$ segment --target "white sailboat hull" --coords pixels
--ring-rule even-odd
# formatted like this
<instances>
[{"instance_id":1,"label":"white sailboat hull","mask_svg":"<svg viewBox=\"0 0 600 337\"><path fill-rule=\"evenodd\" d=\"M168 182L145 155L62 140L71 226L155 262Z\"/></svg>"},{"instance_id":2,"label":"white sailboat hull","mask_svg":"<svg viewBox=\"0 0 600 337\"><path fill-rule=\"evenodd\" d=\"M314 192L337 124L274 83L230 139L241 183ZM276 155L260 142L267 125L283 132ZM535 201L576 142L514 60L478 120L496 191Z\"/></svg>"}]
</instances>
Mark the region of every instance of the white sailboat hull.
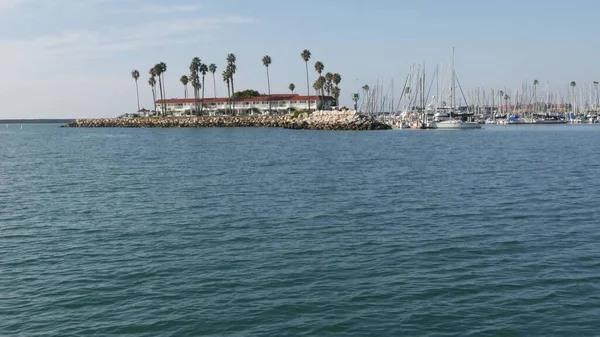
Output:
<instances>
[{"instance_id":1,"label":"white sailboat hull","mask_svg":"<svg viewBox=\"0 0 600 337\"><path fill-rule=\"evenodd\" d=\"M448 121L443 121L434 123L434 125L433 125L435 129L448 130L456 130L477 129L481 129L482 127L479 123L471 122L466 122L459 120L446 120Z\"/></svg>"}]
</instances>

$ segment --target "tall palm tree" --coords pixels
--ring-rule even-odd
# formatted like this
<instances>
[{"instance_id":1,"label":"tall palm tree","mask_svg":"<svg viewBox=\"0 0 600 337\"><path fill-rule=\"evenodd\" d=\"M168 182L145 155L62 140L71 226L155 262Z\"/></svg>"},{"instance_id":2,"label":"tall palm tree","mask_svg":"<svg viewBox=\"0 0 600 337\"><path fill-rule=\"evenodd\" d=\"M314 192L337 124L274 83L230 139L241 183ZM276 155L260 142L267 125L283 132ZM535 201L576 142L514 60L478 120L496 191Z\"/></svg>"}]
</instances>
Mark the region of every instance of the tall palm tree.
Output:
<instances>
[{"instance_id":1,"label":"tall palm tree","mask_svg":"<svg viewBox=\"0 0 600 337\"><path fill-rule=\"evenodd\" d=\"M154 111L155 113L157 108L156 103L156 80L154 76L151 76L148 81L148 83L151 87L153 99L154 109Z\"/></svg>"},{"instance_id":2,"label":"tall palm tree","mask_svg":"<svg viewBox=\"0 0 600 337\"><path fill-rule=\"evenodd\" d=\"M212 62L209 66L209 70L212 74L213 80L213 88L214 98L217 98L216 83L215 74L217 70L217 66L213 63Z\"/></svg>"},{"instance_id":3,"label":"tall palm tree","mask_svg":"<svg viewBox=\"0 0 600 337\"><path fill-rule=\"evenodd\" d=\"M324 69L325 68L323 63L320 61L316 61L314 67L317 73L321 76Z\"/></svg>"},{"instance_id":4,"label":"tall palm tree","mask_svg":"<svg viewBox=\"0 0 600 337\"><path fill-rule=\"evenodd\" d=\"M166 83L164 78L164 74L165 74L167 70L167 66L165 62L161 62L157 65L160 67L160 75L162 78L162 93L165 101L167 97L166 92ZM162 104L164 104L165 112L166 114L166 110L167 106L166 101Z\"/></svg>"},{"instance_id":5,"label":"tall palm tree","mask_svg":"<svg viewBox=\"0 0 600 337\"><path fill-rule=\"evenodd\" d=\"M224 82L226 82L227 88L227 95L229 101L231 96L230 89L230 75L228 70L227 69L222 72L222 77Z\"/></svg>"},{"instance_id":6,"label":"tall palm tree","mask_svg":"<svg viewBox=\"0 0 600 337\"><path fill-rule=\"evenodd\" d=\"M229 70L229 80L231 83L231 96L234 98L231 100L232 104L232 109L235 113L235 99L234 80L234 76L233 76L236 72L237 67L236 66L236 57L233 53L229 53L226 58Z\"/></svg>"},{"instance_id":7,"label":"tall palm tree","mask_svg":"<svg viewBox=\"0 0 600 337\"><path fill-rule=\"evenodd\" d=\"M536 109L537 103L537 86L539 85L539 81L536 79L535 78L533 82L534 90L534 110L537 111L537 107Z\"/></svg>"},{"instance_id":8,"label":"tall palm tree","mask_svg":"<svg viewBox=\"0 0 600 337\"><path fill-rule=\"evenodd\" d=\"M189 81L189 80L188 76L184 75L182 75L181 79L180 77L180 82L183 84L184 88L184 98L186 98L187 100L188 94L187 86Z\"/></svg>"},{"instance_id":9,"label":"tall palm tree","mask_svg":"<svg viewBox=\"0 0 600 337\"><path fill-rule=\"evenodd\" d=\"M201 110L201 114L203 114L204 103L205 85L205 77L209 70L207 65L203 63L201 63L199 69L199 70L202 75L202 84L201 82L202 92Z\"/></svg>"},{"instance_id":10,"label":"tall palm tree","mask_svg":"<svg viewBox=\"0 0 600 337\"><path fill-rule=\"evenodd\" d=\"M294 83L290 83L288 87L288 88L291 92L293 95L295 88L296 88Z\"/></svg>"},{"instance_id":11,"label":"tall palm tree","mask_svg":"<svg viewBox=\"0 0 600 337\"><path fill-rule=\"evenodd\" d=\"M574 113L575 109L575 92L576 82L571 80L570 85L572 89L571 104L571 108Z\"/></svg>"},{"instance_id":12,"label":"tall palm tree","mask_svg":"<svg viewBox=\"0 0 600 337\"><path fill-rule=\"evenodd\" d=\"M306 74L307 92L307 96L310 96L310 88L309 79L308 62L311 58L311 52L307 49L306 49L301 52L301 55L302 59L305 63L306 69ZM308 101L308 109L310 112L310 98Z\"/></svg>"},{"instance_id":13,"label":"tall palm tree","mask_svg":"<svg viewBox=\"0 0 600 337\"><path fill-rule=\"evenodd\" d=\"M131 73L131 75L135 82L136 87L137 105L137 110L139 113L140 109L139 90L138 84L138 80L140 76L140 74L138 70L133 70Z\"/></svg>"},{"instance_id":14,"label":"tall palm tree","mask_svg":"<svg viewBox=\"0 0 600 337\"><path fill-rule=\"evenodd\" d=\"M228 76L228 84L230 87L231 91L229 96L230 104L230 109L233 115L234 113L235 115L235 93L233 85L233 75L236 71L236 65L234 64L228 64L226 68L226 69Z\"/></svg>"},{"instance_id":15,"label":"tall palm tree","mask_svg":"<svg viewBox=\"0 0 600 337\"><path fill-rule=\"evenodd\" d=\"M503 98L504 98L506 107L507 115L507 119L509 118L508 107L509 109L508 102L509 98L510 100L510 96L507 94L505 94Z\"/></svg>"},{"instance_id":16,"label":"tall palm tree","mask_svg":"<svg viewBox=\"0 0 600 337\"><path fill-rule=\"evenodd\" d=\"M330 94L331 96L331 90L333 87L333 75L331 72L327 72L325 76L326 82L327 80L326 90L329 96Z\"/></svg>"},{"instance_id":17,"label":"tall palm tree","mask_svg":"<svg viewBox=\"0 0 600 337\"><path fill-rule=\"evenodd\" d=\"M199 113L199 101L198 103L199 97L198 91L199 89L198 84L193 81L198 79L198 74L200 70L201 61L199 57L194 57L191 62L189 67L190 73L190 79L192 82L192 86L194 90L194 111L195 113Z\"/></svg>"},{"instance_id":18,"label":"tall palm tree","mask_svg":"<svg viewBox=\"0 0 600 337\"><path fill-rule=\"evenodd\" d=\"M322 73L324 69L324 65L321 61L317 61L314 66L316 71L319 75L318 81L322 84L320 85L321 91L321 96L324 96L325 79L322 75Z\"/></svg>"},{"instance_id":19,"label":"tall palm tree","mask_svg":"<svg viewBox=\"0 0 600 337\"><path fill-rule=\"evenodd\" d=\"M500 97L499 104L499 111L501 115L502 113L502 105L501 103L503 98L504 100L505 93L504 95L504 91L500 90L498 93Z\"/></svg>"},{"instance_id":20,"label":"tall palm tree","mask_svg":"<svg viewBox=\"0 0 600 337\"><path fill-rule=\"evenodd\" d=\"M262 62L263 64L266 68L267 79L268 85L268 96L269 110L269 114L271 114L272 107L271 104L271 92L270 85L269 66L271 65L272 61L270 56L268 55L266 55L262 58Z\"/></svg>"},{"instance_id":21,"label":"tall palm tree","mask_svg":"<svg viewBox=\"0 0 600 337\"><path fill-rule=\"evenodd\" d=\"M162 72L162 68L160 64L156 64L153 69L153 76L154 76L158 77L159 89L159 93L161 100L161 106L162 116L166 115L166 106L164 101L164 97L162 87L162 76L161 78Z\"/></svg>"},{"instance_id":22,"label":"tall palm tree","mask_svg":"<svg viewBox=\"0 0 600 337\"><path fill-rule=\"evenodd\" d=\"M195 71L194 70L190 76L190 79L192 86L194 90L194 102L195 102L194 106L195 114L200 115L198 102L199 100L199 91L201 87L199 76L197 72Z\"/></svg>"}]
</instances>

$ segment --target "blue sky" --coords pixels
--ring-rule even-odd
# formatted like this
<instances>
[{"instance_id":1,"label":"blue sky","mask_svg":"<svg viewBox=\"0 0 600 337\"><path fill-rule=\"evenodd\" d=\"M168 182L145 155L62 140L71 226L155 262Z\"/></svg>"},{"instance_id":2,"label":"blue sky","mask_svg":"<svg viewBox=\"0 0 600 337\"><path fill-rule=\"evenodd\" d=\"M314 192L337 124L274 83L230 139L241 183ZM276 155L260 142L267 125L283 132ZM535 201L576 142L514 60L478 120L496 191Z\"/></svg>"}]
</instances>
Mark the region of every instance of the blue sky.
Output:
<instances>
[{"instance_id":1,"label":"blue sky","mask_svg":"<svg viewBox=\"0 0 600 337\"><path fill-rule=\"evenodd\" d=\"M234 53L237 57L236 89L250 88L266 92L266 75L260 59L266 54L272 57L271 75L272 92L286 92L289 82L295 83L300 93L306 92L304 65L300 58L301 49L310 49L313 55L312 63L320 59L325 65L325 70L342 74L342 103L350 105L350 94L365 84L372 85L379 79L403 82L411 65L425 62L428 66L450 61L451 47L456 46L456 68L464 88L518 88L523 81L537 78L543 83L549 82L556 91L564 90L572 79L584 85L600 78L598 62L600 54L600 1L586 0L559 1L555 0L537 1L430 0L408 1L396 0L346 1L221 0L215 1L185 0L0 0L0 45L2 52L3 80L0 88L5 104L0 111L0 118L73 117L113 116L136 110L135 85L129 74L134 69L141 71L140 92L143 107L152 107L151 93L147 83L148 68L160 61L167 63L167 97L182 97L183 89L177 80L187 72L190 60L196 55L206 63L217 63L221 72L227 53ZM227 93L223 82L217 77L218 95ZM207 78L206 95L213 96L212 84ZM311 71L311 82L317 78Z\"/></svg>"}]
</instances>

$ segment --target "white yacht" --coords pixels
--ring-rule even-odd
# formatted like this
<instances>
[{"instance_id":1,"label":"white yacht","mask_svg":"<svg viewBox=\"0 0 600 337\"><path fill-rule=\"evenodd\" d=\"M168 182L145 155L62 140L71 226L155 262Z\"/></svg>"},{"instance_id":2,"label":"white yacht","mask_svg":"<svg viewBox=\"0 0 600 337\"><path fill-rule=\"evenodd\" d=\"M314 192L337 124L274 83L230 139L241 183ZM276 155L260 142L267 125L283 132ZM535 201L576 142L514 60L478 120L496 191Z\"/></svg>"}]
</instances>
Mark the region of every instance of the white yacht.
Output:
<instances>
[{"instance_id":1,"label":"white yacht","mask_svg":"<svg viewBox=\"0 0 600 337\"><path fill-rule=\"evenodd\" d=\"M460 129L480 129L482 128L481 124L474 122L464 121L455 119L452 119L448 120L434 123L434 128L443 130L444 129L451 129L455 130Z\"/></svg>"},{"instance_id":2,"label":"white yacht","mask_svg":"<svg viewBox=\"0 0 600 337\"><path fill-rule=\"evenodd\" d=\"M450 99L451 105L449 113L450 118L446 120L438 121L434 122L432 125L433 128L443 130L449 130L472 129L481 129L482 127L479 123L467 121L463 121L462 119L454 119L455 105L455 96L456 82L454 66L454 47L452 51L451 74L451 78Z\"/></svg>"}]
</instances>

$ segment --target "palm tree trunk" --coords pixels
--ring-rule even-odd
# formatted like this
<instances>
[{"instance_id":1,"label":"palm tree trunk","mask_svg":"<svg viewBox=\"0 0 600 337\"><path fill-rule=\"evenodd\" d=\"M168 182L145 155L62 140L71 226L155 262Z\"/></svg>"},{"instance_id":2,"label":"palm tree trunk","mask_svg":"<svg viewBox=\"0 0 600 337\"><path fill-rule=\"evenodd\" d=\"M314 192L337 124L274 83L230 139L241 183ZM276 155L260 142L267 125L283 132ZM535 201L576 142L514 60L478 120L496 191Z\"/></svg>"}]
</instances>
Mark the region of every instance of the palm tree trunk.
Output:
<instances>
[{"instance_id":1,"label":"palm tree trunk","mask_svg":"<svg viewBox=\"0 0 600 337\"><path fill-rule=\"evenodd\" d=\"M152 88L153 101L154 107L154 108L155 113L157 108L156 101L156 91L154 85Z\"/></svg>"},{"instance_id":2,"label":"palm tree trunk","mask_svg":"<svg viewBox=\"0 0 600 337\"><path fill-rule=\"evenodd\" d=\"M161 74L163 84L162 88L163 100L166 99L166 83L164 81L164 74L165 73ZM164 105L164 110L166 115L166 110L167 106L166 102L163 102Z\"/></svg>"},{"instance_id":3,"label":"palm tree trunk","mask_svg":"<svg viewBox=\"0 0 600 337\"><path fill-rule=\"evenodd\" d=\"M136 86L137 105L137 110L139 113L140 109L140 105L139 92L138 81L136 78L135 82Z\"/></svg>"},{"instance_id":4,"label":"palm tree trunk","mask_svg":"<svg viewBox=\"0 0 600 337\"><path fill-rule=\"evenodd\" d=\"M200 104L201 106L201 115L203 115L204 102L205 86L205 77L203 74L202 81L202 89L201 87L202 93L202 99Z\"/></svg>"},{"instance_id":5,"label":"palm tree trunk","mask_svg":"<svg viewBox=\"0 0 600 337\"><path fill-rule=\"evenodd\" d=\"M159 92L161 99L161 108L163 116L166 115L166 109L165 107L163 94L162 87L162 81L160 75L159 78Z\"/></svg>"},{"instance_id":6,"label":"palm tree trunk","mask_svg":"<svg viewBox=\"0 0 600 337\"><path fill-rule=\"evenodd\" d=\"M268 65L266 68L267 73L268 87L268 94L269 110L269 114L271 114L272 107L271 102L271 96L270 83L270 79Z\"/></svg>"},{"instance_id":7,"label":"palm tree trunk","mask_svg":"<svg viewBox=\"0 0 600 337\"><path fill-rule=\"evenodd\" d=\"M235 114L235 99L234 94L235 96L234 84L233 73L231 76L231 94L232 110L232 114L236 115Z\"/></svg>"},{"instance_id":8,"label":"palm tree trunk","mask_svg":"<svg viewBox=\"0 0 600 337\"><path fill-rule=\"evenodd\" d=\"M229 104L229 113L231 110L231 103L230 99L231 101L230 88L230 83L228 78L227 83L227 92Z\"/></svg>"},{"instance_id":9,"label":"palm tree trunk","mask_svg":"<svg viewBox=\"0 0 600 337\"><path fill-rule=\"evenodd\" d=\"M306 71L307 89L307 96L310 96L310 92L309 75L308 66L308 62L306 61L305 63L306 67ZM310 99L308 99L308 111L310 111Z\"/></svg>"},{"instance_id":10,"label":"palm tree trunk","mask_svg":"<svg viewBox=\"0 0 600 337\"><path fill-rule=\"evenodd\" d=\"M214 73L212 74L213 78L213 85L214 97L216 100L217 96L216 87L216 83L215 74Z\"/></svg>"},{"instance_id":11,"label":"palm tree trunk","mask_svg":"<svg viewBox=\"0 0 600 337\"><path fill-rule=\"evenodd\" d=\"M200 115L199 109L200 111L199 98L199 90L196 86L195 91L195 111L196 115Z\"/></svg>"}]
</instances>

